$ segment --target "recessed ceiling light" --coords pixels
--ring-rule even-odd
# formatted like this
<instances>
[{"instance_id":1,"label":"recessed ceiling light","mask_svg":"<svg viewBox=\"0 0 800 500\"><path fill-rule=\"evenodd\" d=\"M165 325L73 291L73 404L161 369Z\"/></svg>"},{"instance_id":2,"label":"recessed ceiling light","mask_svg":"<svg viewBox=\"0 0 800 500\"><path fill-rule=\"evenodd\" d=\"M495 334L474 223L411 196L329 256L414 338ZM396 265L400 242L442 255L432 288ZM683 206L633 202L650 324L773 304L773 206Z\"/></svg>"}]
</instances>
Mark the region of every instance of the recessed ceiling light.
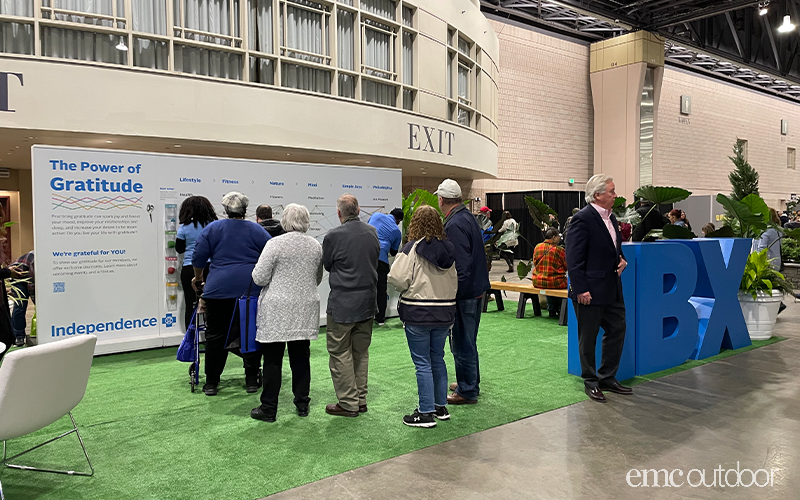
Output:
<instances>
[{"instance_id":1,"label":"recessed ceiling light","mask_svg":"<svg viewBox=\"0 0 800 500\"><path fill-rule=\"evenodd\" d=\"M183 147L179 144L177 144L172 147L176 148L180 148Z\"/></svg>"},{"instance_id":2,"label":"recessed ceiling light","mask_svg":"<svg viewBox=\"0 0 800 500\"><path fill-rule=\"evenodd\" d=\"M15 146L15 149L19 149L19 146Z\"/></svg>"},{"instance_id":3,"label":"recessed ceiling light","mask_svg":"<svg viewBox=\"0 0 800 500\"><path fill-rule=\"evenodd\" d=\"M108 144L112 144L114 142L111 140L106 140L105 142Z\"/></svg>"},{"instance_id":4,"label":"recessed ceiling light","mask_svg":"<svg viewBox=\"0 0 800 500\"><path fill-rule=\"evenodd\" d=\"M34 139L34 137L30 136L27 138L30 140Z\"/></svg>"},{"instance_id":5,"label":"recessed ceiling light","mask_svg":"<svg viewBox=\"0 0 800 500\"><path fill-rule=\"evenodd\" d=\"M286 156L291 156L291 154L289 153L287 153Z\"/></svg>"},{"instance_id":6,"label":"recessed ceiling light","mask_svg":"<svg viewBox=\"0 0 800 500\"><path fill-rule=\"evenodd\" d=\"M371 163L371 161L367 161L364 163L369 164Z\"/></svg>"}]
</instances>

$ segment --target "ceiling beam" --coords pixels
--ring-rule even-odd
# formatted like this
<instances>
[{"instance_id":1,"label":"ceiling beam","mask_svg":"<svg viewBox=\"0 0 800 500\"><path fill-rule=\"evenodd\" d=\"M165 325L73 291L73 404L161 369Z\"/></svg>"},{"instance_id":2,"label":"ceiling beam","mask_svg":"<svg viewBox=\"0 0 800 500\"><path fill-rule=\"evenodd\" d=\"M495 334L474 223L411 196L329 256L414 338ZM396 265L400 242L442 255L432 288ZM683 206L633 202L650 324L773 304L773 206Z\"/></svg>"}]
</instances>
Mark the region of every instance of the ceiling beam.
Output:
<instances>
[{"instance_id":1,"label":"ceiling beam","mask_svg":"<svg viewBox=\"0 0 800 500\"><path fill-rule=\"evenodd\" d=\"M745 60L745 55L741 41L737 30L736 29L730 12L725 12L725 16L732 35L739 54L743 61Z\"/></svg>"}]
</instances>

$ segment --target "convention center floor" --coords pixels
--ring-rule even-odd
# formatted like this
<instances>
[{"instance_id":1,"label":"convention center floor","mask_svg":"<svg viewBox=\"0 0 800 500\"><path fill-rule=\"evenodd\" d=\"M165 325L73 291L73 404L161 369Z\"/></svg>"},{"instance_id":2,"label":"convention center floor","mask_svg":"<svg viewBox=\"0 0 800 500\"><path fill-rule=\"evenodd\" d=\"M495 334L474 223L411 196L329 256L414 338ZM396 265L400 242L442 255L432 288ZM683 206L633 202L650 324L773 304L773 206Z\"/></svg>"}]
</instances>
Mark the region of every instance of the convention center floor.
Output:
<instances>
[{"instance_id":1,"label":"convention center floor","mask_svg":"<svg viewBox=\"0 0 800 500\"><path fill-rule=\"evenodd\" d=\"M610 395L606 404L585 401L440 444L270 496L270 500L335 499L435 499L445 497L464 499L667 499L690 498L713 499L787 499L800 497L800 331L800 304L787 299L787 308L779 317L775 333L787 340L636 385L634 397ZM719 477L736 468L759 471L755 485L746 471L737 487L737 472L729 472L726 485ZM465 414L483 412L482 402L475 406L454 409L454 426ZM642 479L633 472L629 486L627 476L631 469L648 470L648 487L643 490ZM518 374L517 387L527 387L533 373ZM674 485L665 486L664 468L670 473ZM542 382L537 388L548 393L557 389ZM659 471L659 487L654 489L654 469ZM491 397L487 388L481 397ZM702 470L704 483L699 485Z\"/></svg>"},{"instance_id":2,"label":"convention center floor","mask_svg":"<svg viewBox=\"0 0 800 500\"><path fill-rule=\"evenodd\" d=\"M300 419L293 410L288 360L284 364L284 377L277 423L269 424L250 419L249 411L258 404L258 394L246 395L240 359L231 356L217 397L189 391L188 365L175 361L175 348L95 357L86 397L73 412L96 471L92 478L3 469L0 476L7 499L222 499L251 500L274 494L274 498L436 499L441 498L641 498L643 491L626 486L628 469L705 469L707 484L718 464L724 468L777 469L770 487L727 491L726 498L793 498L800 487L797 474L800 439L797 377L800 373L800 304L791 303L778 322L777 338L735 352L727 351L709 362L692 362L667 372L632 380L637 394L631 397L610 395L607 405L588 402L579 379L566 373L567 330L549 318L515 318L513 302L501 313L492 304L482 319L479 340L483 391L478 406L451 407L452 419L428 430L402 426L401 417L415 408L417 396L414 372L399 319L375 330L370 355L369 412L353 419L325 415L324 404L334 402L323 333L312 345L311 415ZM87 468L74 435L28 454L26 464L82 470ZM649 488L647 498L717 498L720 488ZM38 433L8 442L11 455L65 430L68 418ZM453 380L452 356L447 353L448 369Z\"/></svg>"}]
</instances>

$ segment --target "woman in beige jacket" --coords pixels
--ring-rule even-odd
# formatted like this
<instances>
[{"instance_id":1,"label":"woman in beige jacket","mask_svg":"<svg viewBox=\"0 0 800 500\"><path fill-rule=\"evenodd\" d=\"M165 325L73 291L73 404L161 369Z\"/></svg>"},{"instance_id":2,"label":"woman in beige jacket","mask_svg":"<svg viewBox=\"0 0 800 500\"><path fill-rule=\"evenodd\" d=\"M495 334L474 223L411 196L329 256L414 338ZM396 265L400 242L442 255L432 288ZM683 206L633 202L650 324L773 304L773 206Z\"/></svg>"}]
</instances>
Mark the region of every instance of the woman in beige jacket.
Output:
<instances>
[{"instance_id":1,"label":"woman in beige jacket","mask_svg":"<svg viewBox=\"0 0 800 500\"><path fill-rule=\"evenodd\" d=\"M415 365L419 397L419 407L410 415L403 416L403 424L416 427L436 427L436 419L445 420L450 418L447 408L447 372L444 360L444 347L455 316L455 300L458 284L453 245L447 240L440 215L433 207L423 206L416 210L410 222L408 236L409 241L395 259L387 280L401 293L398 306L399 315L404 324L411 356Z\"/></svg>"}]
</instances>

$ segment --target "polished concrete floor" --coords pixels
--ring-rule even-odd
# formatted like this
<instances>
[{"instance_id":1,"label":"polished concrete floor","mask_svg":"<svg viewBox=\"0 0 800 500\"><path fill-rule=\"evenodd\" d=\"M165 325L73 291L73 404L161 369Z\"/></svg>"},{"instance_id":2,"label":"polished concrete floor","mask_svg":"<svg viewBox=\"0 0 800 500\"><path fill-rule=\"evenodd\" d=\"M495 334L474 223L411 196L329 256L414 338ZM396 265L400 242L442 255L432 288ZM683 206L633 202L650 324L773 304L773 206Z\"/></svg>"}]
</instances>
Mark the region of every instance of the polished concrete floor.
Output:
<instances>
[{"instance_id":1,"label":"polished concrete floor","mask_svg":"<svg viewBox=\"0 0 800 500\"><path fill-rule=\"evenodd\" d=\"M270 499L496 499L667 499L690 498L713 499L800 499L800 304L788 303L788 308L779 318L775 333L788 340L637 386L633 397L610 395L607 405L588 401L491 429L273 495ZM773 470L771 482L764 487L722 486L716 469L736 469L738 462L740 470ZM664 471L659 473L659 488L653 487L653 472L648 472L648 488L629 486L626 477L631 470L671 470L675 486L665 487ZM685 482L687 473L692 484L700 484L700 471L705 470L705 486L693 487ZM759 485L767 482L766 471L755 476ZM736 473L728 473L729 484L737 484ZM635 472L631 474L631 484L642 484ZM753 478L745 471L741 480L747 485ZM466 410L481 411L479 404Z\"/></svg>"}]
</instances>

